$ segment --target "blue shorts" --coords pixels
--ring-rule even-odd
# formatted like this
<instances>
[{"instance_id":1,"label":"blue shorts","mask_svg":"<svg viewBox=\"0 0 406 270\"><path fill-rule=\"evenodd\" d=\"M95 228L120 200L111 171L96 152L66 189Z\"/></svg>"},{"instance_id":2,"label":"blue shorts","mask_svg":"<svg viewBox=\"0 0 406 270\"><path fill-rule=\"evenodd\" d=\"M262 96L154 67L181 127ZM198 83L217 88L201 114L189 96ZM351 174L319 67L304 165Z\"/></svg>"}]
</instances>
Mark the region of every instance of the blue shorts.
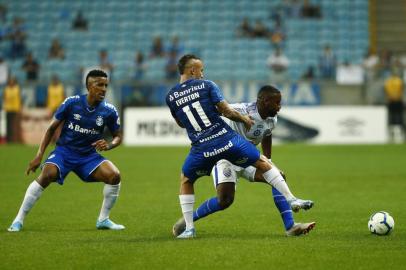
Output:
<instances>
[{"instance_id":1,"label":"blue shorts","mask_svg":"<svg viewBox=\"0 0 406 270\"><path fill-rule=\"evenodd\" d=\"M210 175L213 166L221 159L225 159L238 166L245 168L255 163L260 157L260 151L251 143L238 134L237 134L229 140L223 141L217 145L204 148L201 146L197 147L193 146L183 165L182 170L183 173L192 183L198 178L205 175Z\"/></svg>"},{"instance_id":2,"label":"blue shorts","mask_svg":"<svg viewBox=\"0 0 406 270\"><path fill-rule=\"evenodd\" d=\"M59 176L56 182L62 185L66 176L72 171L77 175L85 182L95 182L95 180L91 178L91 174L100 164L106 160L105 158L96 152L84 155L73 151L65 147L61 146L57 146L53 152L51 152L47 159L42 166L46 164L53 164L58 168L59 172Z\"/></svg>"}]
</instances>

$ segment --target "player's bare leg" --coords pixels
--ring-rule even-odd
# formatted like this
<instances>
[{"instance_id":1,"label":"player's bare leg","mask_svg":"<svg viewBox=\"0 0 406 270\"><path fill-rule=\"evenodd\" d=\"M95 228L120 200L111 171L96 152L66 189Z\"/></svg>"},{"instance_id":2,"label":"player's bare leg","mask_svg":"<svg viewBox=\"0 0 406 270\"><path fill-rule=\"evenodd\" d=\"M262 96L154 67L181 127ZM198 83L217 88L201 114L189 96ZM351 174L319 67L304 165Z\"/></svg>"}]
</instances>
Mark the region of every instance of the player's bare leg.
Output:
<instances>
[{"instance_id":1,"label":"player's bare leg","mask_svg":"<svg viewBox=\"0 0 406 270\"><path fill-rule=\"evenodd\" d=\"M309 209L313 206L313 202L309 200L304 200L296 198L291 192L286 182L282 176L277 168L271 164L267 158L262 155L260 158L254 165L257 169L259 173L261 173L264 179L284 196L290 205L291 209L295 212L297 212L301 209Z\"/></svg>"},{"instance_id":2,"label":"player's bare leg","mask_svg":"<svg viewBox=\"0 0 406 270\"><path fill-rule=\"evenodd\" d=\"M18 213L11 225L8 229L8 231L13 232L17 232L21 230L23 226L24 220L26 216L40 197L45 188L49 186L49 184L53 182L57 179L59 172L58 168L55 165L46 163L44 166L39 177L30 184L27 189L22 203Z\"/></svg>"},{"instance_id":3,"label":"player's bare leg","mask_svg":"<svg viewBox=\"0 0 406 270\"><path fill-rule=\"evenodd\" d=\"M209 199L203 202L193 213L193 221L196 221L209 215L225 209L229 207L233 203L234 199L235 191L235 184L237 180L236 172L233 169L233 165L229 161L225 160L220 160L212 170L212 174L215 187L217 192L217 196ZM186 225L184 218L180 218L174 225L172 231L174 236L178 236L185 231Z\"/></svg>"},{"instance_id":4,"label":"player's bare leg","mask_svg":"<svg viewBox=\"0 0 406 270\"><path fill-rule=\"evenodd\" d=\"M96 225L97 229L102 229L121 230L126 228L123 225L117 224L110 220L109 216L112 208L115 204L119 194L121 184L121 180L120 173L116 166L110 161L106 160L91 174L91 177L97 181L105 183L103 194L104 198L100 213Z\"/></svg>"},{"instance_id":5,"label":"player's bare leg","mask_svg":"<svg viewBox=\"0 0 406 270\"><path fill-rule=\"evenodd\" d=\"M217 197L210 198L201 204L197 210L193 212L193 221L196 221L209 215L227 208L232 204L234 200L235 188L235 183L222 183L217 186ZM182 217L175 223L172 229L173 235L177 236L181 234L185 231L186 227L186 223L184 218Z\"/></svg>"},{"instance_id":6,"label":"player's bare leg","mask_svg":"<svg viewBox=\"0 0 406 270\"><path fill-rule=\"evenodd\" d=\"M279 191L272 187L272 193L274 202L280 213L283 221L287 236L297 236L309 233L315 226L316 224L315 222L305 223L296 223L294 220L293 214L290 206L286 199ZM257 169L252 180L252 175L249 180L252 182L257 182L264 183L268 184L263 177L262 172L261 174ZM278 169L284 180L286 181L286 176L283 172ZM277 167L273 164L272 164L275 168Z\"/></svg>"}]
</instances>

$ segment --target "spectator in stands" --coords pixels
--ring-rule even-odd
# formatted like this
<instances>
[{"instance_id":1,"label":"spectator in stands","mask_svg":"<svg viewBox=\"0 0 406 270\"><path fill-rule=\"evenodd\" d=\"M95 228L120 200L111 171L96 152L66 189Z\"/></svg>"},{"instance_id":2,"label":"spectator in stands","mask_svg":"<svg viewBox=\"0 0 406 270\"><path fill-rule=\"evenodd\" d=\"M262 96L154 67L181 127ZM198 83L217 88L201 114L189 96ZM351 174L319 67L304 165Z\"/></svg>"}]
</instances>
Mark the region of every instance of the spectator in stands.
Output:
<instances>
[{"instance_id":1,"label":"spectator in stands","mask_svg":"<svg viewBox=\"0 0 406 270\"><path fill-rule=\"evenodd\" d=\"M5 4L0 4L0 21L4 24L6 22L7 18L7 6L3 5Z\"/></svg>"},{"instance_id":2,"label":"spectator in stands","mask_svg":"<svg viewBox=\"0 0 406 270\"><path fill-rule=\"evenodd\" d=\"M168 56L168 60L165 67L166 73L166 79L170 80L174 80L178 78L178 64L177 66L178 60L178 56L176 52L175 51L171 51Z\"/></svg>"},{"instance_id":3,"label":"spectator in stands","mask_svg":"<svg viewBox=\"0 0 406 270\"><path fill-rule=\"evenodd\" d=\"M271 43L276 47L281 47L286 37L285 32L286 32L280 20L276 20L273 28L271 32Z\"/></svg>"},{"instance_id":4,"label":"spectator in stands","mask_svg":"<svg viewBox=\"0 0 406 270\"><path fill-rule=\"evenodd\" d=\"M379 56L379 72L381 77L386 77L390 74L391 70L392 63L393 59L393 55L391 51L384 49L380 51Z\"/></svg>"},{"instance_id":5,"label":"spectator in stands","mask_svg":"<svg viewBox=\"0 0 406 270\"><path fill-rule=\"evenodd\" d=\"M245 37L249 38L253 36L253 30L247 17L245 17L237 29L237 36L240 37Z\"/></svg>"},{"instance_id":6,"label":"spectator in stands","mask_svg":"<svg viewBox=\"0 0 406 270\"><path fill-rule=\"evenodd\" d=\"M50 84L48 85L47 94L47 108L49 111L51 115L53 115L60 104L64 101L65 97L65 93L63 84L62 84L57 75L53 74Z\"/></svg>"},{"instance_id":7,"label":"spectator in stands","mask_svg":"<svg viewBox=\"0 0 406 270\"><path fill-rule=\"evenodd\" d=\"M11 76L8 80L7 84L4 90L3 97L3 109L6 113L6 119L7 123L6 128L7 135L6 137L8 143L17 143L21 141L20 126L20 113L22 108L22 104L20 87L15 77Z\"/></svg>"},{"instance_id":8,"label":"spectator in stands","mask_svg":"<svg viewBox=\"0 0 406 270\"><path fill-rule=\"evenodd\" d=\"M285 56L280 48L276 48L273 53L269 56L267 60L267 64L271 71L270 78L272 84L283 83L287 78L287 71L289 64L289 59Z\"/></svg>"},{"instance_id":9,"label":"spectator in stands","mask_svg":"<svg viewBox=\"0 0 406 270\"><path fill-rule=\"evenodd\" d=\"M65 97L65 93L63 84L62 84L57 75L53 74L52 77L50 84L48 85L47 94L47 108L50 114L51 119L52 118L57 109L62 102L64 101ZM62 129L62 125L60 125L57 129L52 139L53 142L55 143L59 137L60 133Z\"/></svg>"},{"instance_id":10,"label":"spectator in stands","mask_svg":"<svg viewBox=\"0 0 406 270\"><path fill-rule=\"evenodd\" d=\"M48 56L49 59L58 59L62 60L65 59L65 53L64 49L60 43L59 39L54 38L49 49Z\"/></svg>"},{"instance_id":11,"label":"spectator in stands","mask_svg":"<svg viewBox=\"0 0 406 270\"><path fill-rule=\"evenodd\" d=\"M289 16L293 18L300 18L301 16L302 4L300 0L291 0L290 2L285 5L290 5L290 7L289 12L290 10ZM287 2L286 0L285 2Z\"/></svg>"},{"instance_id":12,"label":"spectator in stands","mask_svg":"<svg viewBox=\"0 0 406 270\"><path fill-rule=\"evenodd\" d=\"M406 70L404 70L406 66L406 54L401 54L399 57L399 62L401 65L403 70L402 70L403 72L406 71ZM406 72L403 76L404 78L404 82L406 77Z\"/></svg>"},{"instance_id":13,"label":"spectator in stands","mask_svg":"<svg viewBox=\"0 0 406 270\"><path fill-rule=\"evenodd\" d=\"M30 51L27 55L25 60L22 66L22 68L26 73L26 80L29 81L34 81L38 80L39 75L40 67L39 63L35 60L32 53Z\"/></svg>"},{"instance_id":14,"label":"spectator in stands","mask_svg":"<svg viewBox=\"0 0 406 270\"><path fill-rule=\"evenodd\" d=\"M326 46L325 44L323 51L319 57L319 68L321 77L325 79L331 79L335 77L336 59L336 58L330 46L327 44Z\"/></svg>"},{"instance_id":15,"label":"spectator in stands","mask_svg":"<svg viewBox=\"0 0 406 270\"><path fill-rule=\"evenodd\" d=\"M142 80L144 76L144 74L147 68L147 66L144 60L144 54L140 51L139 50L136 54L135 59L135 74L134 78L137 80Z\"/></svg>"},{"instance_id":16,"label":"spectator in stands","mask_svg":"<svg viewBox=\"0 0 406 270\"><path fill-rule=\"evenodd\" d=\"M88 28L88 23L86 19L82 14L82 12L80 11L78 11L76 16L72 24L72 28L75 30L79 30L86 31Z\"/></svg>"},{"instance_id":17,"label":"spectator in stands","mask_svg":"<svg viewBox=\"0 0 406 270\"><path fill-rule=\"evenodd\" d=\"M376 77L376 73L378 68L379 60L378 56L373 52L371 48L370 47L367 53L364 58L362 65L364 69L365 73L365 78L366 82L368 82L372 80Z\"/></svg>"},{"instance_id":18,"label":"spectator in stands","mask_svg":"<svg viewBox=\"0 0 406 270\"><path fill-rule=\"evenodd\" d=\"M112 74L114 69L114 66L111 59L108 54L108 51L105 49L103 49L99 51L99 65L100 69L101 69L107 73L110 78L112 78Z\"/></svg>"},{"instance_id":19,"label":"spectator in stands","mask_svg":"<svg viewBox=\"0 0 406 270\"><path fill-rule=\"evenodd\" d=\"M164 47L162 40L160 36L155 36L157 37L154 37L150 52L150 58L159 58L164 57L165 54Z\"/></svg>"},{"instance_id":20,"label":"spectator in stands","mask_svg":"<svg viewBox=\"0 0 406 270\"><path fill-rule=\"evenodd\" d=\"M301 10L301 16L304 18L321 18L321 14L320 7L317 5L315 5L311 4L309 0L304 0L303 3Z\"/></svg>"},{"instance_id":21,"label":"spectator in stands","mask_svg":"<svg viewBox=\"0 0 406 270\"><path fill-rule=\"evenodd\" d=\"M313 66L309 66L308 68L302 76L302 79L307 80L311 80L315 79L316 75L315 77L315 70Z\"/></svg>"},{"instance_id":22,"label":"spectator in stands","mask_svg":"<svg viewBox=\"0 0 406 270\"><path fill-rule=\"evenodd\" d=\"M13 60L14 59L20 58L24 56L26 52L26 39L27 35L23 19L19 18L20 17L14 17L12 26L7 29L5 35L5 37L9 39L11 41L10 52L10 56Z\"/></svg>"},{"instance_id":23,"label":"spectator in stands","mask_svg":"<svg viewBox=\"0 0 406 270\"><path fill-rule=\"evenodd\" d=\"M402 80L398 74L398 72L395 68L390 76L386 79L384 87L387 101L388 114L389 118L389 130L391 139L395 142L399 142L403 141L404 137L404 124L403 115L404 111L403 104L403 84Z\"/></svg>"},{"instance_id":24,"label":"spectator in stands","mask_svg":"<svg viewBox=\"0 0 406 270\"><path fill-rule=\"evenodd\" d=\"M9 75L9 68L8 64L4 59L2 55L0 55L0 88L2 88L7 82Z\"/></svg>"},{"instance_id":25,"label":"spectator in stands","mask_svg":"<svg viewBox=\"0 0 406 270\"><path fill-rule=\"evenodd\" d=\"M179 38L178 36L173 36L172 39L170 46L169 46L167 51L169 56L172 52L176 54L176 56L183 55L184 50L184 46L180 43Z\"/></svg>"},{"instance_id":26,"label":"spectator in stands","mask_svg":"<svg viewBox=\"0 0 406 270\"><path fill-rule=\"evenodd\" d=\"M269 29L264 25L262 21L258 19L259 20L256 20L255 24L252 31L253 35L251 35L255 38L265 38L269 37L270 33Z\"/></svg>"}]
</instances>

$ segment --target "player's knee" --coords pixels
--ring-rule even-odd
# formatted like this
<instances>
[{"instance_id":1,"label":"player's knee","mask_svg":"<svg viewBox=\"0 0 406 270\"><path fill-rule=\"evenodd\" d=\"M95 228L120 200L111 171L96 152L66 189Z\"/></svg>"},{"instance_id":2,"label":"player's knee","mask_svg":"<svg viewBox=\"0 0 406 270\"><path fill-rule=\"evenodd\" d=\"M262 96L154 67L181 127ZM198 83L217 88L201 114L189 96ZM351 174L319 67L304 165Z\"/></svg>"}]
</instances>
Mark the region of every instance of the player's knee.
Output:
<instances>
[{"instance_id":1,"label":"player's knee","mask_svg":"<svg viewBox=\"0 0 406 270\"><path fill-rule=\"evenodd\" d=\"M47 168L43 170L36 181L44 188L46 188L50 183L55 182L58 176L58 170L56 169L51 168Z\"/></svg>"},{"instance_id":2,"label":"player's knee","mask_svg":"<svg viewBox=\"0 0 406 270\"><path fill-rule=\"evenodd\" d=\"M115 185L119 184L121 180L121 176L119 171L117 170L111 170L113 171L109 172L108 176L106 178L108 184Z\"/></svg>"}]
</instances>

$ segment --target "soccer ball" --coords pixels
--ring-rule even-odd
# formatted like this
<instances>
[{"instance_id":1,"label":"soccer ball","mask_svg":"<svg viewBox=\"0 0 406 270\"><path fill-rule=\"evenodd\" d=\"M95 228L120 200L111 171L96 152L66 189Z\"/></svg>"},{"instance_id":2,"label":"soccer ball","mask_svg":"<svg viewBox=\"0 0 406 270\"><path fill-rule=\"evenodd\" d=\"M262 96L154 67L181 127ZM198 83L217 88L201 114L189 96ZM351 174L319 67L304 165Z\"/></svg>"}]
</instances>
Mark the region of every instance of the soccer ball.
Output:
<instances>
[{"instance_id":1,"label":"soccer ball","mask_svg":"<svg viewBox=\"0 0 406 270\"><path fill-rule=\"evenodd\" d=\"M370 218L368 222L368 227L371 233L379 235L387 235L394 229L394 225L395 225L393 217L388 213L384 211L380 211L373 214Z\"/></svg>"}]
</instances>

